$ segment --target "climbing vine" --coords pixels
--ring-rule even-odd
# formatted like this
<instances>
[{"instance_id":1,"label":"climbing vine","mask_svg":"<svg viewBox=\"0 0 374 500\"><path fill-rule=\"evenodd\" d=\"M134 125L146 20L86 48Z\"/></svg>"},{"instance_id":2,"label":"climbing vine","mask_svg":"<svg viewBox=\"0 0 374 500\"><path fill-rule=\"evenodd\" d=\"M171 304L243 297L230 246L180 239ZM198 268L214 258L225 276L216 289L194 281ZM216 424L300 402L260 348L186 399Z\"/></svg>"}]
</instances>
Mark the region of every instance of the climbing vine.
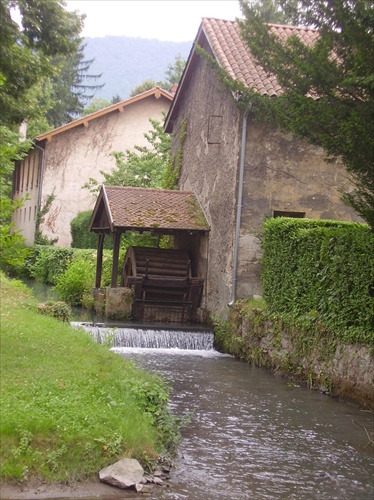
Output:
<instances>
[{"instance_id":1,"label":"climbing vine","mask_svg":"<svg viewBox=\"0 0 374 500\"><path fill-rule=\"evenodd\" d=\"M183 161L183 146L187 133L187 128L188 116L181 122L181 128L179 138L179 147L177 153L173 157L166 170L164 179L163 184L163 189L177 189L180 173Z\"/></svg>"},{"instance_id":2,"label":"climbing vine","mask_svg":"<svg viewBox=\"0 0 374 500\"><path fill-rule=\"evenodd\" d=\"M56 197L53 192L52 194L48 195L43 206L37 212L36 216L35 235L35 244L40 245L53 245L58 241L58 237L53 239L49 239L48 237L43 234L40 228L41 225L44 221L46 216L49 211L52 204Z\"/></svg>"}]
</instances>

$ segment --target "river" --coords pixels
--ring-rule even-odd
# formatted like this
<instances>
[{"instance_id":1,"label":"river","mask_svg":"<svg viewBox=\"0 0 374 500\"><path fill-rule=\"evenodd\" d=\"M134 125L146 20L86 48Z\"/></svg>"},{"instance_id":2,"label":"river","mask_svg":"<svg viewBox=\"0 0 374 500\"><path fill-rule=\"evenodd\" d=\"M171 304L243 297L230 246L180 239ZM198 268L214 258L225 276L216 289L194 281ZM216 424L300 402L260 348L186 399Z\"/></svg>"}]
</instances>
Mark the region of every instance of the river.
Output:
<instances>
[{"instance_id":1,"label":"river","mask_svg":"<svg viewBox=\"0 0 374 500\"><path fill-rule=\"evenodd\" d=\"M112 350L125 357L133 359L138 365L169 380L173 388L170 406L173 412L179 416L191 415L191 421L183 430L176 466L171 475L170 488L158 488L151 497L157 499L225 500L270 499L345 499L372 500L374 494L373 481L373 447L369 444L365 429L373 431L373 416L351 405L307 389L293 385L264 369L251 366L230 356L223 355L214 350L202 350L127 348L116 347Z\"/></svg>"},{"instance_id":2,"label":"river","mask_svg":"<svg viewBox=\"0 0 374 500\"><path fill-rule=\"evenodd\" d=\"M156 487L150 497L157 500L293 500L351 500L372 500L374 496L373 476L374 464L374 447L370 444L366 431L373 433L373 415L352 405L295 385L265 369L252 366L214 350L212 334L205 331L171 330L145 330L129 326L116 330L113 351L120 355L131 359L141 367L168 379L173 389L170 403L171 411L181 417L190 416L190 422L183 430L175 468L171 472L169 487ZM141 339L142 348L122 346L137 344L124 340L129 337ZM95 333L97 340L105 329L98 327Z\"/></svg>"}]
</instances>

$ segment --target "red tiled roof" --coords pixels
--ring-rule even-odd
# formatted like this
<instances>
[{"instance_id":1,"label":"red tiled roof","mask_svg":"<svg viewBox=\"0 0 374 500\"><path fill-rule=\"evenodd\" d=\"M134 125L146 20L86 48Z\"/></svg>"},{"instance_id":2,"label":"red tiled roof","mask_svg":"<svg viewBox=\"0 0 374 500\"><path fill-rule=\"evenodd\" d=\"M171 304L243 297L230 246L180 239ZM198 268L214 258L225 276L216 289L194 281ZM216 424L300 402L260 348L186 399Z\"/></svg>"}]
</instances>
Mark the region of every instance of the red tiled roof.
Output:
<instances>
[{"instance_id":1,"label":"red tiled roof","mask_svg":"<svg viewBox=\"0 0 374 500\"><path fill-rule=\"evenodd\" d=\"M195 48L196 44L205 48L208 43L218 63L236 80L264 96L278 96L282 90L275 77L267 73L255 60L248 47L241 36L238 22L211 18L203 18L193 46L172 103L166 118L164 127L167 134L172 132L172 121L177 114L180 106L180 99L184 93L185 86L188 86L193 74L198 56ZM278 35L281 39L285 39L291 35L297 34L305 44L311 44L318 38L318 30L311 29L269 24L271 32Z\"/></svg>"},{"instance_id":2,"label":"red tiled roof","mask_svg":"<svg viewBox=\"0 0 374 500\"><path fill-rule=\"evenodd\" d=\"M90 230L98 231L104 227L102 213L106 212L105 219L112 232L115 228L142 230L157 230L178 231L182 230L191 231L208 231L209 227L198 203L193 193L184 191L111 186L103 186L96 203L90 224Z\"/></svg>"},{"instance_id":3,"label":"red tiled roof","mask_svg":"<svg viewBox=\"0 0 374 500\"><path fill-rule=\"evenodd\" d=\"M241 37L239 26L236 21L229 21L210 18L203 18L201 27L207 38L214 54L221 67L227 71L233 79L237 80L262 95L275 96L281 92L281 88L277 82L275 76L268 75L261 66L256 63L247 45ZM299 36L303 43L309 45L315 42L318 35L318 31L314 29L303 28L288 26L269 24L270 31L284 40L293 34Z\"/></svg>"}]
</instances>

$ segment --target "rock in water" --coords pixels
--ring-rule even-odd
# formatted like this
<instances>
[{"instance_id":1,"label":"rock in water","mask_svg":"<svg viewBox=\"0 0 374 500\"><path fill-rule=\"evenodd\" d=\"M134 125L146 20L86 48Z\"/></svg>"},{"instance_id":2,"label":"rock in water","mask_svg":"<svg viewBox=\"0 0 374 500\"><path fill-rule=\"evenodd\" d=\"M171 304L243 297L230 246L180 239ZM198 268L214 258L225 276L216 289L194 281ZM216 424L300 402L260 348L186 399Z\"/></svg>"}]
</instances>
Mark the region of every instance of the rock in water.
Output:
<instances>
[{"instance_id":1,"label":"rock in water","mask_svg":"<svg viewBox=\"0 0 374 500\"><path fill-rule=\"evenodd\" d=\"M124 489L130 488L141 482L144 474L144 471L138 461L134 459L125 458L103 469L99 473L99 479L103 482Z\"/></svg>"}]
</instances>

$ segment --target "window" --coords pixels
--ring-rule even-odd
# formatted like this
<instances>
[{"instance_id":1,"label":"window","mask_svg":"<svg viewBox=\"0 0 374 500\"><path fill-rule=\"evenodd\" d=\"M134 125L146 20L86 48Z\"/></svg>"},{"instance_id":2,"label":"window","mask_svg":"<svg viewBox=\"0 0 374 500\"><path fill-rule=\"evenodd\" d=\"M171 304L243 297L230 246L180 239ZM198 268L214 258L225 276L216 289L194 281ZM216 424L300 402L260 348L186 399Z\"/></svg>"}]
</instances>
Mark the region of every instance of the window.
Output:
<instances>
[{"instance_id":1,"label":"window","mask_svg":"<svg viewBox=\"0 0 374 500\"><path fill-rule=\"evenodd\" d=\"M208 126L208 143L211 144L220 144L222 139L222 124L223 120L222 116L217 116L213 115L209 117Z\"/></svg>"},{"instance_id":2,"label":"window","mask_svg":"<svg viewBox=\"0 0 374 500\"><path fill-rule=\"evenodd\" d=\"M305 212L301 212L283 211L278 211L274 210L273 212L273 216L274 218L278 217L282 217L301 218L305 218Z\"/></svg>"}]
</instances>

